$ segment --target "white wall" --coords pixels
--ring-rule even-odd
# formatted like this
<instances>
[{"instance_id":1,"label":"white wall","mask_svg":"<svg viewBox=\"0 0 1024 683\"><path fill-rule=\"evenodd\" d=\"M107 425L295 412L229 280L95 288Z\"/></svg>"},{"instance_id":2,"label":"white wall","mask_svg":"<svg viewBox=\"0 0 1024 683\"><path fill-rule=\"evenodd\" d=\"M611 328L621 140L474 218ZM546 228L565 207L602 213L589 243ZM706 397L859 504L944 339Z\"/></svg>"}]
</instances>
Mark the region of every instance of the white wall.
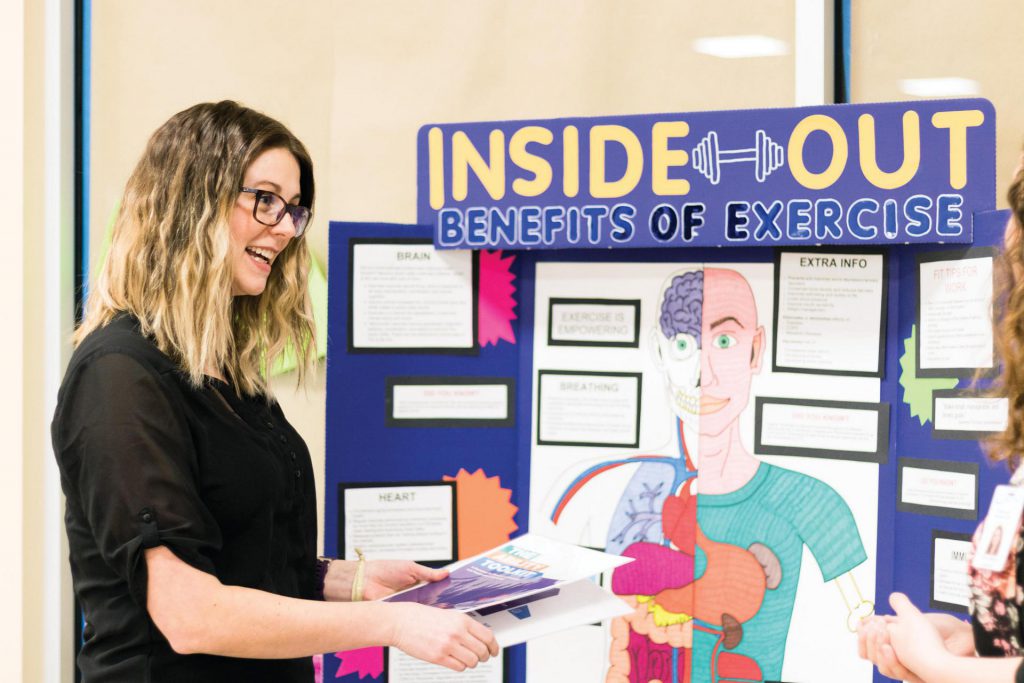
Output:
<instances>
[{"instance_id":1,"label":"white wall","mask_svg":"<svg viewBox=\"0 0 1024 683\"><path fill-rule=\"evenodd\" d=\"M0 147L4 152L0 157L0 187L4 187L12 201L8 208L7 220L14 229L7 231L0 264L0 291L4 292L6 319L21 322L24 316L24 258L25 242L22 230L26 206L23 177L24 151L25 70L24 33L26 0L11 0L0 4L0 84L7 95L6 107L0 108ZM16 334L0 335L0 357L14 360L8 367L8 390L0 393L0 432L7 434L3 471L0 481L0 536L13 548L21 548L25 536L22 483L24 469L22 385L24 374L20 361L23 350L22 336ZM21 601L24 569L21 561L0 562L0 603L7 607L5 618L0 621L0 662L6 678L20 681L24 665L22 647L24 635L23 612Z\"/></svg>"},{"instance_id":2,"label":"white wall","mask_svg":"<svg viewBox=\"0 0 1024 683\"><path fill-rule=\"evenodd\" d=\"M58 381L66 359L72 314L73 158L72 62L73 40L71 0L6 0L0 4L0 92L5 93L0 115L0 183L3 190L4 224L0 273L0 291L4 291L4 331L0 338L0 358L5 358L4 391L0 393L0 431L5 438L0 475L0 534L6 549L0 568L0 602L4 607L4 619L0 621L0 680L51 683L72 680L72 605L62 522L62 502L48 431Z\"/></svg>"}]
</instances>

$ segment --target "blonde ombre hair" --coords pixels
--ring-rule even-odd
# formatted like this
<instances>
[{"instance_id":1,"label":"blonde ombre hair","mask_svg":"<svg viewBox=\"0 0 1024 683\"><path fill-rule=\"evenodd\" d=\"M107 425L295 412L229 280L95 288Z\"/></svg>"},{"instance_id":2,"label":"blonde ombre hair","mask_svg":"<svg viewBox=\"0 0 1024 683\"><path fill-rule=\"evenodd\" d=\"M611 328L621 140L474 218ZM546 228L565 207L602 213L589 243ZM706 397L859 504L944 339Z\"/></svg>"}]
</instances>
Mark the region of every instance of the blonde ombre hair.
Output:
<instances>
[{"instance_id":1,"label":"blonde ombre hair","mask_svg":"<svg viewBox=\"0 0 1024 683\"><path fill-rule=\"evenodd\" d=\"M173 116L154 133L127 183L107 259L90 291L84 319L74 335L75 345L120 314L129 313L140 321L142 333L151 338L161 351L176 361L194 386L201 386L208 371L223 372L241 394L271 396L266 371L288 346L296 355L299 384L303 382L315 359L314 325L307 284L310 257L305 239L293 239L276 259L261 296L232 296L231 241L228 219L238 197L245 171L266 150L282 148L291 152L299 164L301 204L313 208L314 184L311 159L303 144L281 123L232 101L198 104Z\"/></svg>"},{"instance_id":2,"label":"blonde ombre hair","mask_svg":"<svg viewBox=\"0 0 1024 683\"><path fill-rule=\"evenodd\" d=\"M1005 430L985 440L984 444L990 459L1006 462L1012 470L1018 466L1024 453L1024 237L1021 233L1024 225L1024 154L1006 195L1012 213L1010 220L1016 222L1015 228L1007 231L1007 239L998 262L996 291L993 309L994 325L994 337L999 373L990 394L1008 398L1008 422Z\"/></svg>"}]
</instances>

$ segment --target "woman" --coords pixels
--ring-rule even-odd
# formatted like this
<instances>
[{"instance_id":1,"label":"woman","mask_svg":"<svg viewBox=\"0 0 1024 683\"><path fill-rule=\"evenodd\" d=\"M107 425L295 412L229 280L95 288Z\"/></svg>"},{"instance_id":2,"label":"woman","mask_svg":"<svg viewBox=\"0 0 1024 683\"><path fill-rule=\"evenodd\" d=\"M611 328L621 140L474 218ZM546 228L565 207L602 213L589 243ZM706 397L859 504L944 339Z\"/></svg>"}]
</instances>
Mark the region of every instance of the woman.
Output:
<instances>
[{"instance_id":1,"label":"woman","mask_svg":"<svg viewBox=\"0 0 1024 683\"><path fill-rule=\"evenodd\" d=\"M197 105L176 115L155 132L127 184L107 261L90 294L86 315L75 336L76 348L62 384L51 432L67 503L66 520L74 585L86 623L79 662L85 681L310 681L313 654L376 645L393 645L416 657L460 671L498 653L491 631L463 614L407 603L366 602L422 580L439 581L446 573L409 562L324 562L316 558L316 505L309 452L272 397L264 371L289 345L299 359L300 383L312 361L313 325L306 285L309 255L302 236L308 227L314 193L312 163L304 147L281 123L232 102Z\"/></svg>"},{"instance_id":2,"label":"woman","mask_svg":"<svg viewBox=\"0 0 1024 683\"><path fill-rule=\"evenodd\" d=\"M998 572L970 566L971 602L971 624L945 614L922 614L903 594L895 593L889 599L896 616L874 616L863 621L858 631L859 655L873 662L884 676L914 683L1024 683L1024 631L1020 617L1024 596L1024 540L1018 527L1006 567ZM1020 466L1024 445L1024 245L1021 241L1021 227L1024 223L1024 162L1023 158L1007 193L1012 214L1005 233L997 303L1004 313L995 325L995 343L1002 364L996 390L1008 399L1010 408L1008 425L1005 431L987 442L988 456L1016 468L1010 485L1024 486L1024 466ZM972 543L977 552L982 530L980 525Z\"/></svg>"}]
</instances>

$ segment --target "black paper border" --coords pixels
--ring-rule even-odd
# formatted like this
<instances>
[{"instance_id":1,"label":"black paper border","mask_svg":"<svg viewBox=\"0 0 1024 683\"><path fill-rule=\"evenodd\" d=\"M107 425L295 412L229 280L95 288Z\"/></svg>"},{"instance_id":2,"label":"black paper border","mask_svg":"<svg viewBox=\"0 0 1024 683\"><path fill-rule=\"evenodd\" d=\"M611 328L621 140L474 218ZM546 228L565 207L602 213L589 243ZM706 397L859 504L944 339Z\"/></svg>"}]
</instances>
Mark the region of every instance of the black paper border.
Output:
<instances>
[{"instance_id":1,"label":"black paper border","mask_svg":"<svg viewBox=\"0 0 1024 683\"><path fill-rule=\"evenodd\" d=\"M472 347L355 347L354 342L354 295L355 247L364 244L380 245L384 244L403 245L429 245L433 247L433 241L428 238L370 238L354 237L349 239L349 261L347 315L347 351L351 354L435 354L469 356L479 355L480 349L478 331L479 327L480 265L479 251L473 251L471 256L472 268Z\"/></svg>"},{"instance_id":2,"label":"black paper border","mask_svg":"<svg viewBox=\"0 0 1024 683\"><path fill-rule=\"evenodd\" d=\"M836 401L765 397L755 397L755 453L767 455L785 455L886 464L888 460L889 420L890 407L888 403L879 403ZM762 443L762 426L763 409L764 405L788 405L855 410L865 410L874 411L877 416L877 433L876 450L872 453L860 451L845 451L839 450L766 445Z\"/></svg>"},{"instance_id":3,"label":"black paper border","mask_svg":"<svg viewBox=\"0 0 1024 683\"><path fill-rule=\"evenodd\" d=\"M516 402L515 393L515 378L508 377L460 376L388 376L385 380L385 424L389 427L422 427L427 428L484 427L514 427ZM484 419L462 418L434 418L428 419L394 418L394 387L399 386L411 386L433 385L460 386L495 385L505 386L507 390L507 417L503 419L489 418Z\"/></svg>"},{"instance_id":4,"label":"black paper border","mask_svg":"<svg viewBox=\"0 0 1024 683\"><path fill-rule=\"evenodd\" d=\"M548 302L547 346L639 348L639 344L641 309L641 300L637 299L570 298L565 297L552 297ZM558 305L585 305L630 307L634 308L633 342L575 341L553 339L553 308Z\"/></svg>"},{"instance_id":5,"label":"black paper border","mask_svg":"<svg viewBox=\"0 0 1024 683\"><path fill-rule=\"evenodd\" d=\"M977 520L979 493L979 467L977 463L945 460L935 460L900 457L898 461L897 474L897 511L906 512L957 519L972 520ZM974 475L974 500L972 509L968 510L903 502L903 472L906 467Z\"/></svg>"},{"instance_id":6,"label":"black paper border","mask_svg":"<svg viewBox=\"0 0 1024 683\"><path fill-rule=\"evenodd\" d=\"M844 255L848 254L882 256L882 288L880 306L880 328L878 338L878 365L875 371L836 370L782 366L777 363L778 346L779 312L780 304L779 299L781 272L781 258L784 253L808 253L819 255L823 253L818 249L776 249L774 255L773 327L772 332L772 372L780 372L821 375L883 378L885 365L889 283L889 260L887 251L854 248L825 252L831 254Z\"/></svg>"},{"instance_id":7,"label":"black paper border","mask_svg":"<svg viewBox=\"0 0 1024 683\"><path fill-rule=\"evenodd\" d=\"M538 370L537 383L537 421L536 444L548 446L601 447L639 448L642 407L642 388L643 378L642 373L634 372L613 372L566 370ZM636 391L636 428L633 442L628 444L624 443L580 442L546 441L541 439L541 415L543 378L546 375L582 376L615 377L620 378L627 377L636 378L637 382Z\"/></svg>"},{"instance_id":8,"label":"black paper border","mask_svg":"<svg viewBox=\"0 0 1024 683\"><path fill-rule=\"evenodd\" d=\"M452 504L452 525L451 532L453 557L439 560L424 561L414 557L405 558L432 567L441 567L455 562L458 558L458 523L457 488L455 481L434 480L428 481L342 482L338 484L338 534L337 545L339 558L345 558L345 492L349 489L411 487L450 487Z\"/></svg>"}]
</instances>

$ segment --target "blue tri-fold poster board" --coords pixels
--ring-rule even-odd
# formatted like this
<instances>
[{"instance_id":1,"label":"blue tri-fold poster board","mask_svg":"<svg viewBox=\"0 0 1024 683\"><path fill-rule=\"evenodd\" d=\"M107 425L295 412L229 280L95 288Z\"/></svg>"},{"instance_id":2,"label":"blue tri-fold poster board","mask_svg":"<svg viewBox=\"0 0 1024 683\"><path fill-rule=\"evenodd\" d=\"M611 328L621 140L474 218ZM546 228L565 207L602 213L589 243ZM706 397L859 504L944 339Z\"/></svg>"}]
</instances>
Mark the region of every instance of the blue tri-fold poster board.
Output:
<instances>
[{"instance_id":1,"label":"blue tri-fold poster board","mask_svg":"<svg viewBox=\"0 0 1024 683\"><path fill-rule=\"evenodd\" d=\"M401 556L432 562L474 554L526 529L636 557L631 569L602 579L605 586L635 607L636 613L613 624L583 626L509 650L495 680L579 681L872 680L847 625L898 588L921 607L965 613L964 550L1006 468L986 462L975 440L998 428L1001 404L969 391L975 368L993 369L991 332L986 332L995 258L1008 214L994 210L994 111L984 99L855 106L424 126L420 136L420 225L332 223L330 232L325 552L352 558L359 543L373 557ZM427 680L409 671L361 669L345 654L325 657L325 679Z\"/></svg>"}]
</instances>

